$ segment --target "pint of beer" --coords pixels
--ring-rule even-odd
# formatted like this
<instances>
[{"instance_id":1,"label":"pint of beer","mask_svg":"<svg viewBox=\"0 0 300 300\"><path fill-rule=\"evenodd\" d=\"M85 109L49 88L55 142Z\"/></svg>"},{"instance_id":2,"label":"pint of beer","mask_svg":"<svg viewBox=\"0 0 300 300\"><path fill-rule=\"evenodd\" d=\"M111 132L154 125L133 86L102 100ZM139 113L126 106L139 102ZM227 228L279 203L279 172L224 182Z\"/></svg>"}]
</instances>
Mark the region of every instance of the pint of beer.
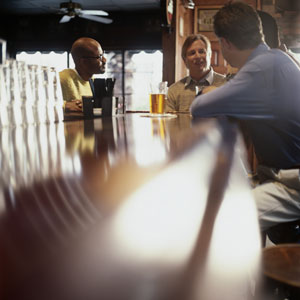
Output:
<instances>
[{"instance_id":1,"label":"pint of beer","mask_svg":"<svg viewBox=\"0 0 300 300\"><path fill-rule=\"evenodd\" d=\"M167 92L167 82L161 82L157 83L151 83L150 98L150 113L155 114L162 114L164 113L165 99Z\"/></svg>"},{"instance_id":2,"label":"pint of beer","mask_svg":"<svg viewBox=\"0 0 300 300\"><path fill-rule=\"evenodd\" d=\"M150 113L159 114L163 114L164 112L165 98L165 94L150 94Z\"/></svg>"}]
</instances>

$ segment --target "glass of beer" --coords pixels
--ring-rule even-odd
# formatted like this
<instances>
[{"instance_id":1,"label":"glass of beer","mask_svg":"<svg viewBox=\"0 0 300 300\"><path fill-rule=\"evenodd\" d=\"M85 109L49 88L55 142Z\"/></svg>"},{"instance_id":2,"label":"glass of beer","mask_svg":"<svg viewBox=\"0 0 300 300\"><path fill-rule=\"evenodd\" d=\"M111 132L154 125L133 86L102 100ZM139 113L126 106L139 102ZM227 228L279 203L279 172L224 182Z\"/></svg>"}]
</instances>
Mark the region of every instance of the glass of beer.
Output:
<instances>
[{"instance_id":1,"label":"glass of beer","mask_svg":"<svg viewBox=\"0 0 300 300\"><path fill-rule=\"evenodd\" d=\"M153 114L163 114L164 112L165 100L167 93L167 82L165 81L163 82L155 83L151 83L150 86L150 113Z\"/></svg>"}]
</instances>

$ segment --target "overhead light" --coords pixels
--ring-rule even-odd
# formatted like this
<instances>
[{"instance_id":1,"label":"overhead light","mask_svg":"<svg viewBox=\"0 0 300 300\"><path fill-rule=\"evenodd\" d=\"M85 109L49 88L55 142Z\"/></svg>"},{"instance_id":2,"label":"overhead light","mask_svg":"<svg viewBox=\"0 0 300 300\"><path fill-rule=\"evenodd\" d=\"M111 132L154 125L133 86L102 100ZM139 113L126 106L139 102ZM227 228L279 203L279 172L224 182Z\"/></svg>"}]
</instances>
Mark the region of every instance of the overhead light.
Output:
<instances>
[{"instance_id":1,"label":"overhead light","mask_svg":"<svg viewBox=\"0 0 300 300\"><path fill-rule=\"evenodd\" d=\"M192 9L194 9L195 5L196 4L192 1L194 0L182 0L182 4L183 4L185 8Z\"/></svg>"}]
</instances>

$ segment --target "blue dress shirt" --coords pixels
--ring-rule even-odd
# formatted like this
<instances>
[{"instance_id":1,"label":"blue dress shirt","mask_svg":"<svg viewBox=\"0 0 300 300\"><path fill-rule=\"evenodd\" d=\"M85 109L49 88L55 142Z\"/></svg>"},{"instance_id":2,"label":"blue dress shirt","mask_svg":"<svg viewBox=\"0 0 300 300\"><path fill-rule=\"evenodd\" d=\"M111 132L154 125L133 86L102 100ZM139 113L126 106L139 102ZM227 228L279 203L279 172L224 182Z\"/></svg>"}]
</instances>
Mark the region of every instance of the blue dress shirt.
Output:
<instances>
[{"instance_id":1,"label":"blue dress shirt","mask_svg":"<svg viewBox=\"0 0 300 300\"><path fill-rule=\"evenodd\" d=\"M282 51L277 49L270 49L266 44L262 43L253 51L245 64L239 71L236 76L227 83L215 90L203 95L198 96L193 102L190 109L193 117L211 117L226 116L235 118L245 124L254 145L257 157L260 162L270 167L281 169L294 167L296 165L300 165L300 69L290 57Z\"/></svg>"}]
</instances>

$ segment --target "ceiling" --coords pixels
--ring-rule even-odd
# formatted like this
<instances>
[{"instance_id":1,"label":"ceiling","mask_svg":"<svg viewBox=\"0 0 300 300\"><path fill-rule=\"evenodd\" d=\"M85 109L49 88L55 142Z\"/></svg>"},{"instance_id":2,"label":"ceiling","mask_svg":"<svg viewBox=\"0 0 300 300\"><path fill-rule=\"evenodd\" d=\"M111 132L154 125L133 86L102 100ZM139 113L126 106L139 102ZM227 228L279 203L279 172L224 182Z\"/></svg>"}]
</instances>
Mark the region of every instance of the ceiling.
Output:
<instances>
[{"instance_id":1,"label":"ceiling","mask_svg":"<svg viewBox=\"0 0 300 300\"><path fill-rule=\"evenodd\" d=\"M68 0L0 0L0 12L7 14L29 15L42 14L48 14L55 13L60 6L60 2L68 2ZM86 10L90 10L99 9L104 10L108 12L113 11L126 11L145 10L160 9L160 0L74 0L74 2L81 4L82 8Z\"/></svg>"}]
</instances>

